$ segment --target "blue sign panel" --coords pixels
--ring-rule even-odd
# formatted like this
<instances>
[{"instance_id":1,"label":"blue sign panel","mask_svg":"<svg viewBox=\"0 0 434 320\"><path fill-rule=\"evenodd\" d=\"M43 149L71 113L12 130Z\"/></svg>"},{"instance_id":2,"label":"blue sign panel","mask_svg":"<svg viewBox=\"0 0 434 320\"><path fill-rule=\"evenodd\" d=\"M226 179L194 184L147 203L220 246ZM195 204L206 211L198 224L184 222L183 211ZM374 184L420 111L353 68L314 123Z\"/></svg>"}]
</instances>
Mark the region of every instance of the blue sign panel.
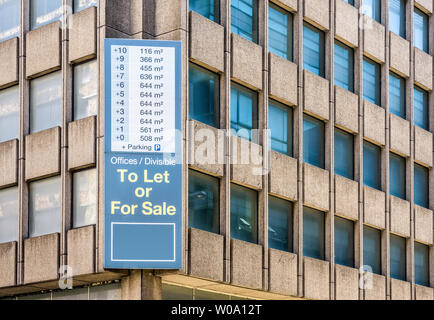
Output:
<instances>
[{"instance_id":1,"label":"blue sign panel","mask_svg":"<svg viewBox=\"0 0 434 320\"><path fill-rule=\"evenodd\" d=\"M182 269L182 167L181 102L181 42L175 41L105 39L105 191L105 268L138 269Z\"/></svg>"}]
</instances>

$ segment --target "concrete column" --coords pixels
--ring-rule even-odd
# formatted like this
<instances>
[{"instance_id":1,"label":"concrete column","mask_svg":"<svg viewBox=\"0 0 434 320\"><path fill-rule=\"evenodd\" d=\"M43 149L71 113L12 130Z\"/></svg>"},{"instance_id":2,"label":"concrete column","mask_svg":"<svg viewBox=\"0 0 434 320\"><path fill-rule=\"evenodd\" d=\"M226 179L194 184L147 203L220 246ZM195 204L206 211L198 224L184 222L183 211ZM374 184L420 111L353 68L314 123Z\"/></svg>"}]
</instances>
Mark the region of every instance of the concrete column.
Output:
<instances>
[{"instance_id":1,"label":"concrete column","mask_svg":"<svg viewBox=\"0 0 434 320\"><path fill-rule=\"evenodd\" d=\"M19 158L18 175L19 203L19 227L17 253L17 284L22 284L24 281L24 239L28 237L28 187L25 181L25 137L29 132L29 82L26 78L26 49L25 34L29 31L30 25L30 19L29 15L30 9L29 1L21 0L20 5L21 10L20 15L20 27L19 50L19 81L20 103L20 126L18 160Z\"/></svg>"},{"instance_id":2,"label":"concrete column","mask_svg":"<svg viewBox=\"0 0 434 320\"><path fill-rule=\"evenodd\" d=\"M298 296L302 297L304 295L303 284L303 214L303 146L303 96L304 92L303 87L303 46L302 42L303 36L303 22L304 0L298 0L298 13L294 18L294 44L298 44L294 48L294 62L298 64L298 104L294 111L294 133L298 138L295 144L294 155L298 161L298 200L294 206L294 251L298 256Z\"/></svg>"},{"instance_id":3,"label":"concrete column","mask_svg":"<svg viewBox=\"0 0 434 320\"><path fill-rule=\"evenodd\" d=\"M154 276L149 271L145 270L131 270L128 276L122 278L121 287L121 294L122 300L162 300L162 288L161 277Z\"/></svg>"}]
</instances>

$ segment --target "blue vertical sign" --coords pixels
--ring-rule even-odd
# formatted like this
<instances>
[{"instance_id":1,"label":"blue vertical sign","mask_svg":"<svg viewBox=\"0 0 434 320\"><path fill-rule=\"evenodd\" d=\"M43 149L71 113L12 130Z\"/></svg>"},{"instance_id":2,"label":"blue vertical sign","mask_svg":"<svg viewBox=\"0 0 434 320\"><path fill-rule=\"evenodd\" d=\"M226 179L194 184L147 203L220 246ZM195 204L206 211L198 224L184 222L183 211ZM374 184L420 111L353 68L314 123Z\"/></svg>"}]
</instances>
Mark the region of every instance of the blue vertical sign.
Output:
<instances>
[{"instance_id":1,"label":"blue vertical sign","mask_svg":"<svg viewBox=\"0 0 434 320\"><path fill-rule=\"evenodd\" d=\"M105 39L105 193L105 268L140 269L182 269L182 168L181 101L181 42L175 41Z\"/></svg>"}]
</instances>

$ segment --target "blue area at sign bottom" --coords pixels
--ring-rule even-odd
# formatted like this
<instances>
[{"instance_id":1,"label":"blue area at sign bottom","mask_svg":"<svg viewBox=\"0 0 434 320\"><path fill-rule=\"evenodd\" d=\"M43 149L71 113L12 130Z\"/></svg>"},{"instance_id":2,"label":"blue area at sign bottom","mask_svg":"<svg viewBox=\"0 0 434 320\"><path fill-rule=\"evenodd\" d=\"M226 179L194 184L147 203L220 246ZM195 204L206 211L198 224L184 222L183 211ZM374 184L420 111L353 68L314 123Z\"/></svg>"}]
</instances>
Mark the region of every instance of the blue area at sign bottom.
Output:
<instances>
[{"instance_id":1,"label":"blue area at sign bottom","mask_svg":"<svg viewBox=\"0 0 434 320\"><path fill-rule=\"evenodd\" d=\"M130 223L112 222L112 261L139 262L172 262L176 261L175 235L175 223ZM154 241L162 238L166 241Z\"/></svg>"}]
</instances>

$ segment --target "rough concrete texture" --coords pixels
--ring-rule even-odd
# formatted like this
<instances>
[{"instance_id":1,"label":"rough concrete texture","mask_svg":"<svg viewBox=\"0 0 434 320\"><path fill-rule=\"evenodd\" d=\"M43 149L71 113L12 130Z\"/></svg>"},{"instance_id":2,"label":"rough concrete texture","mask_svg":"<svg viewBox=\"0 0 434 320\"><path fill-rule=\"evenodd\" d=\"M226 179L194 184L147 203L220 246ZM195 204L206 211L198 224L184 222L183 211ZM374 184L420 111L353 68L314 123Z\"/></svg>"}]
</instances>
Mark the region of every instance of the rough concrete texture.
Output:
<instances>
[{"instance_id":1,"label":"rough concrete texture","mask_svg":"<svg viewBox=\"0 0 434 320\"><path fill-rule=\"evenodd\" d=\"M291 200L297 200L297 160L285 155L274 151L270 151L270 160L271 170L269 176L269 193L284 197Z\"/></svg>"},{"instance_id":2,"label":"rough concrete texture","mask_svg":"<svg viewBox=\"0 0 434 320\"><path fill-rule=\"evenodd\" d=\"M390 219L391 231L399 234L405 237L410 237L410 202L401 199L390 195Z\"/></svg>"},{"instance_id":3,"label":"rough concrete texture","mask_svg":"<svg viewBox=\"0 0 434 320\"><path fill-rule=\"evenodd\" d=\"M187 7L186 0L178 1L145 0L143 4L143 27L145 32L150 34L156 36L178 29L187 30ZM140 3L142 1L136 1Z\"/></svg>"},{"instance_id":4,"label":"rough concrete texture","mask_svg":"<svg viewBox=\"0 0 434 320\"><path fill-rule=\"evenodd\" d=\"M144 30L144 27L147 26L145 19L147 17L152 20L154 16L153 0L147 0L143 1L135 0L125 0L121 1L107 1L104 3L105 7L105 15L101 14L100 20L102 20L101 25L107 25L112 30L116 30L128 35L135 35L144 31L150 32L150 30ZM101 3L99 8L103 8ZM143 9L146 8L146 11Z\"/></svg>"},{"instance_id":5,"label":"rough concrete texture","mask_svg":"<svg viewBox=\"0 0 434 320\"><path fill-rule=\"evenodd\" d=\"M0 187L4 187L16 184L18 183L18 140L11 140L1 143L0 144Z\"/></svg>"},{"instance_id":6,"label":"rough concrete texture","mask_svg":"<svg viewBox=\"0 0 434 320\"><path fill-rule=\"evenodd\" d=\"M161 277L156 277L150 272L148 272L145 270L142 271L141 288L141 296L142 300L162 300L162 284Z\"/></svg>"},{"instance_id":7,"label":"rough concrete texture","mask_svg":"<svg viewBox=\"0 0 434 320\"><path fill-rule=\"evenodd\" d=\"M330 103L329 98L329 81L310 72L306 70L303 70L304 80L304 110L323 119L328 120L330 115L329 106Z\"/></svg>"},{"instance_id":8,"label":"rough concrete texture","mask_svg":"<svg viewBox=\"0 0 434 320\"><path fill-rule=\"evenodd\" d=\"M250 87L261 90L262 88L262 47L242 37L232 33L231 36L231 46L232 50L231 61L231 77Z\"/></svg>"},{"instance_id":9,"label":"rough concrete texture","mask_svg":"<svg viewBox=\"0 0 434 320\"><path fill-rule=\"evenodd\" d=\"M92 57L96 55L97 47L97 32L96 25L97 7L91 7L81 11L72 15L71 18L72 27L69 31L69 62L78 62Z\"/></svg>"},{"instance_id":10,"label":"rough concrete texture","mask_svg":"<svg viewBox=\"0 0 434 320\"><path fill-rule=\"evenodd\" d=\"M426 90L432 90L433 88L432 83L433 57L418 48L414 47L414 67L415 77L414 79L416 84L418 84Z\"/></svg>"},{"instance_id":11,"label":"rough concrete texture","mask_svg":"<svg viewBox=\"0 0 434 320\"><path fill-rule=\"evenodd\" d=\"M142 296L141 295L141 287L142 281L141 283L142 270L130 270L129 275L126 277L122 278L121 289L121 294L122 300L141 300Z\"/></svg>"},{"instance_id":12,"label":"rough concrete texture","mask_svg":"<svg viewBox=\"0 0 434 320\"><path fill-rule=\"evenodd\" d=\"M271 292L295 296L297 295L297 255L292 253L281 251L279 250L269 249L269 289Z\"/></svg>"},{"instance_id":13,"label":"rough concrete texture","mask_svg":"<svg viewBox=\"0 0 434 320\"><path fill-rule=\"evenodd\" d=\"M385 193L381 191L364 186L364 223L384 229L385 227Z\"/></svg>"},{"instance_id":14,"label":"rough concrete texture","mask_svg":"<svg viewBox=\"0 0 434 320\"><path fill-rule=\"evenodd\" d=\"M304 16L311 22L315 25L323 30L329 30L329 1L308 0L304 0Z\"/></svg>"},{"instance_id":15,"label":"rough concrete texture","mask_svg":"<svg viewBox=\"0 0 434 320\"><path fill-rule=\"evenodd\" d=\"M364 291L364 300L385 300L386 298L386 277L381 275L373 274L370 273L365 276L372 280L370 281L368 280L367 288ZM372 286L372 287L369 286L369 282L371 282Z\"/></svg>"},{"instance_id":16,"label":"rough concrete texture","mask_svg":"<svg viewBox=\"0 0 434 320\"><path fill-rule=\"evenodd\" d=\"M246 287L257 289L262 289L262 256L263 250L262 246L234 239L231 239L231 284Z\"/></svg>"},{"instance_id":17,"label":"rough concrete texture","mask_svg":"<svg viewBox=\"0 0 434 320\"><path fill-rule=\"evenodd\" d=\"M192 228L189 228L189 272L191 275L216 281L223 281L223 263L224 259L223 255L224 247L224 236Z\"/></svg>"},{"instance_id":18,"label":"rough concrete texture","mask_svg":"<svg viewBox=\"0 0 434 320\"><path fill-rule=\"evenodd\" d=\"M364 101L364 135L365 137L378 143L384 146L385 142L385 110L382 108L365 100Z\"/></svg>"},{"instance_id":19,"label":"rough concrete texture","mask_svg":"<svg viewBox=\"0 0 434 320\"><path fill-rule=\"evenodd\" d=\"M61 35L60 22L54 22L31 31L26 34L26 77L33 77L50 72L61 67Z\"/></svg>"},{"instance_id":20,"label":"rough concrete texture","mask_svg":"<svg viewBox=\"0 0 434 320\"><path fill-rule=\"evenodd\" d=\"M13 38L6 41L0 42L0 71L1 69L0 78L0 88L18 82L19 78L18 69L19 71L19 62L18 58L19 52L19 38Z\"/></svg>"},{"instance_id":21,"label":"rough concrete texture","mask_svg":"<svg viewBox=\"0 0 434 320\"><path fill-rule=\"evenodd\" d=\"M231 166L231 180L256 189L262 189L262 146L255 143L250 142L245 139L233 136L231 138L231 162L233 163Z\"/></svg>"},{"instance_id":22,"label":"rough concrete texture","mask_svg":"<svg viewBox=\"0 0 434 320\"><path fill-rule=\"evenodd\" d=\"M339 38L340 40L353 47L358 47L358 19L358 9L343 0L335 0L335 36Z\"/></svg>"},{"instance_id":23,"label":"rough concrete texture","mask_svg":"<svg viewBox=\"0 0 434 320\"><path fill-rule=\"evenodd\" d=\"M204 171L209 172L218 176L223 176L224 172L224 157L225 145L223 132L215 128L194 120L189 120L189 126L188 137L189 149L188 156L190 165Z\"/></svg>"},{"instance_id":24,"label":"rough concrete texture","mask_svg":"<svg viewBox=\"0 0 434 320\"><path fill-rule=\"evenodd\" d=\"M415 289L415 299L418 300L433 300L434 298L434 289L432 288L418 285L414 285Z\"/></svg>"},{"instance_id":25,"label":"rough concrete texture","mask_svg":"<svg viewBox=\"0 0 434 320\"><path fill-rule=\"evenodd\" d=\"M304 297L310 299L324 300L328 300L330 296L330 283L329 285L330 269L329 262L306 257L303 257L304 263L303 265L304 269Z\"/></svg>"},{"instance_id":26,"label":"rough concrete texture","mask_svg":"<svg viewBox=\"0 0 434 320\"><path fill-rule=\"evenodd\" d=\"M358 131L359 119L358 96L338 86L335 86L335 120L336 124L351 130L351 131L357 133ZM343 0L336 0L341 1Z\"/></svg>"},{"instance_id":27,"label":"rough concrete texture","mask_svg":"<svg viewBox=\"0 0 434 320\"><path fill-rule=\"evenodd\" d=\"M290 105L297 105L298 90L297 77L297 65L285 59L270 52L269 55L269 95L277 100Z\"/></svg>"},{"instance_id":28,"label":"rough concrete texture","mask_svg":"<svg viewBox=\"0 0 434 320\"><path fill-rule=\"evenodd\" d=\"M281 4L280 5L286 9L290 11L297 11L297 8L298 4L297 0L278 0L274 2Z\"/></svg>"},{"instance_id":29,"label":"rough concrete texture","mask_svg":"<svg viewBox=\"0 0 434 320\"><path fill-rule=\"evenodd\" d=\"M46 281L58 279L59 259L59 236L58 232L53 234L45 235L33 238L24 239L24 284Z\"/></svg>"},{"instance_id":30,"label":"rough concrete texture","mask_svg":"<svg viewBox=\"0 0 434 320\"><path fill-rule=\"evenodd\" d=\"M429 244L433 244L433 211L416 205L414 207L415 231L415 240L423 242Z\"/></svg>"},{"instance_id":31,"label":"rough concrete texture","mask_svg":"<svg viewBox=\"0 0 434 320\"><path fill-rule=\"evenodd\" d=\"M385 62L385 27L381 24L369 17L363 14L363 33L364 53L371 58L379 62Z\"/></svg>"},{"instance_id":32,"label":"rough concrete texture","mask_svg":"<svg viewBox=\"0 0 434 320\"><path fill-rule=\"evenodd\" d=\"M42 177L56 174L60 172L60 127L56 127L25 136L26 156L25 177L26 181L29 180Z\"/></svg>"},{"instance_id":33,"label":"rough concrete texture","mask_svg":"<svg viewBox=\"0 0 434 320\"><path fill-rule=\"evenodd\" d=\"M16 275L17 257L17 242L10 242L6 243L1 243L0 246L0 287L7 287L16 285L16 281L17 273Z\"/></svg>"},{"instance_id":34,"label":"rough concrete texture","mask_svg":"<svg viewBox=\"0 0 434 320\"><path fill-rule=\"evenodd\" d=\"M390 147L391 151L395 151L401 154L406 156L410 156L410 122L400 117L393 114L389 114L390 118Z\"/></svg>"},{"instance_id":35,"label":"rough concrete texture","mask_svg":"<svg viewBox=\"0 0 434 320\"><path fill-rule=\"evenodd\" d=\"M335 300L359 300L359 270L341 265L335 264Z\"/></svg>"},{"instance_id":36,"label":"rough concrete texture","mask_svg":"<svg viewBox=\"0 0 434 320\"><path fill-rule=\"evenodd\" d=\"M190 18L189 57L194 61L200 64L211 67L216 70L223 72L224 70L224 27L212 21L193 11L189 11Z\"/></svg>"},{"instance_id":37,"label":"rough concrete texture","mask_svg":"<svg viewBox=\"0 0 434 320\"><path fill-rule=\"evenodd\" d=\"M76 169L87 166L94 165L96 160L96 116L92 116L68 123L68 130L69 134L68 139L68 169Z\"/></svg>"},{"instance_id":38,"label":"rough concrete texture","mask_svg":"<svg viewBox=\"0 0 434 320\"><path fill-rule=\"evenodd\" d=\"M433 162L433 135L432 133L421 128L417 126L414 126L415 134L415 160L428 166L432 168Z\"/></svg>"},{"instance_id":39,"label":"rough concrete texture","mask_svg":"<svg viewBox=\"0 0 434 320\"><path fill-rule=\"evenodd\" d=\"M329 171L310 165L306 163L303 163L304 197L304 204L308 205L320 210L325 211L329 211Z\"/></svg>"},{"instance_id":40,"label":"rough concrete texture","mask_svg":"<svg viewBox=\"0 0 434 320\"><path fill-rule=\"evenodd\" d=\"M358 189L359 187L358 182L345 178L339 175L335 175L335 213L349 218L353 220L358 220L359 214L358 203L359 205L358 196Z\"/></svg>"},{"instance_id":41,"label":"rough concrete texture","mask_svg":"<svg viewBox=\"0 0 434 320\"><path fill-rule=\"evenodd\" d=\"M411 283L409 282L399 280L391 278L391 300L411 300Z\"/></svg>"},{"instance_id":42,"label":"rough concrete texture","mask_svg":"<svg viewBox=\"0 0 434 320\"><path fill-rule=\"evenodd\" d=\"M403 76L408 77L410 73L410 42L402 38L394 33L390 31L389 33L390 39L390 67L396 71Z\"/></svg>"},{"instance_id":43,"label":"rough concrete texture","mask_svg":"<svg viewBox=\"0 0 434 320\"><path fill-rule=\"evenodd\" d=\"M67 239L68 243L67 256L68 265L72 268L73 275L76 276L90 274L95 271L95 225L90 225L92 226L82 227L83 228L72 229L67 232Z\"/></svg>"},{"instance_id":44,"label":"rough concrete texture","mask_svg":"<svg viewBox=\"0 0 434 320\"><path fill-rule=\"evenodd\" d=\"M430 0L415 0L415 5L424 11L428 13L432 13L433 11L433 2Z\"/></svg>"}]
</instances>

